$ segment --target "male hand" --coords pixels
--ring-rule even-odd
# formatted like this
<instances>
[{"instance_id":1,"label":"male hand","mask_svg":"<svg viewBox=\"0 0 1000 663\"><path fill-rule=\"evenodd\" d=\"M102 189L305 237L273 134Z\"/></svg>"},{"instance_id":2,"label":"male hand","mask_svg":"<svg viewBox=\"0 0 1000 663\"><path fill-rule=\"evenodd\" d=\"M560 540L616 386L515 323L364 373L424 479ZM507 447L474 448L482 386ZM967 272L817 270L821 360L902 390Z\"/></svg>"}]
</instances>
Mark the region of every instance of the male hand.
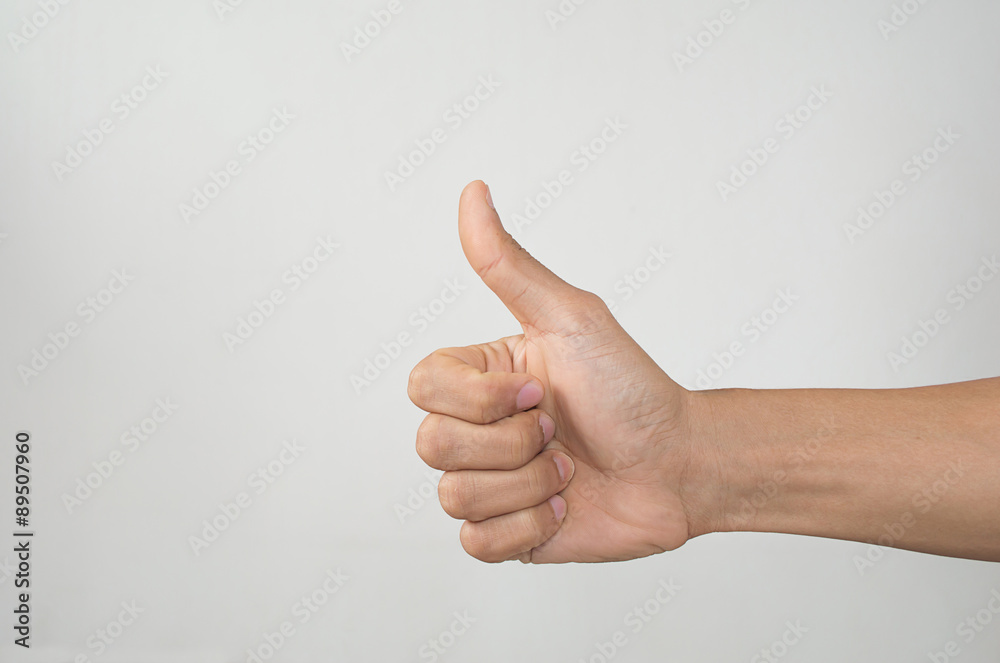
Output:
<instances>
[{"instance_id":1,"label":"male hand","mask_svg":"<svg viewBox=\"0 0 1000 663\"><path fill-rule=\"evenodd\" d=\"M531 257L504 231L482 182L473 182L461 195L458 230L468 262L520 323L524 333L484 345L439 350L420 362L410 375L410 399L429 413L417 433L417 452L431 466L444 470L438 493L446 513L465 521L460 532L463 546L475 558L493 562L514 559L536 563L626 560L676 548L693 536L715 531L781 532L898 546L909 550L1000 562L1000 491L995 480L1000 468L1000 378L905 389L722 389L690 393L671 380L616 322L600 298L567 284ZM929 505L916 519L898 520L912 515L915 494Z\"/></svg>"},{"instance_id":2,"label":"male hand","mask_svg":"<svg viewBox=\"0 0 1000 663\"><path fill-rule=\"evenodd\" d=\"M619 325L600 297L567 284L522 249L503 228L485 183L470 183L460 196L459 235L469 264L521 324L523 334L480 345L438 350L419 363L411 372L407 394L416 405L429 413L417 431L417 452L428 465L445 471L439 482L439 498L446 513L463 521L460 538L467 553L488 563L514 559L533 563L590 562L632 559L680 547L692 534L693 505L685 502L686 472L691 460L691 394L671 380Z\"/></svg>"}]
</instances>

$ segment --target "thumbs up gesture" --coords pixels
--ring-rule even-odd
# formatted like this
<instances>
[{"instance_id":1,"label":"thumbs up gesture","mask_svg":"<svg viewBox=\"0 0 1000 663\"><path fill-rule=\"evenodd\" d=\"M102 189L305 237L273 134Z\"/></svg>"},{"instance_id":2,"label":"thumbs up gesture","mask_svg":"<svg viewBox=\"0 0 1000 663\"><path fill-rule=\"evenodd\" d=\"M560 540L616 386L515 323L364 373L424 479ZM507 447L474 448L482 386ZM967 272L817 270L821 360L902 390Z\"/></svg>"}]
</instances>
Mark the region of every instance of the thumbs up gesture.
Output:
<instances>
[{"instance_id":1,"label":"thumbs up gesture","mask_svg":"<svg viewBox=\"0 0 1000 663\"><path fill-rule=\"evenodd\" d=\"M690 472L700 403L662 371L615 320L600 297L566 283L531 256L504 230L486 184L476 181L464 188L459 205L459 231L462 247L470 265L519 322L524 333L485 344L437 350L414 367L408 385L409 398L428 414L417 431L417 452L428 465L444 471L439 484L439 500L448 515L464 521L459 538L468 554L489 563L515 559L528 563L593 562L632 559L676 548L698 533L708 482Z\"/></svg>"}]
</instances>

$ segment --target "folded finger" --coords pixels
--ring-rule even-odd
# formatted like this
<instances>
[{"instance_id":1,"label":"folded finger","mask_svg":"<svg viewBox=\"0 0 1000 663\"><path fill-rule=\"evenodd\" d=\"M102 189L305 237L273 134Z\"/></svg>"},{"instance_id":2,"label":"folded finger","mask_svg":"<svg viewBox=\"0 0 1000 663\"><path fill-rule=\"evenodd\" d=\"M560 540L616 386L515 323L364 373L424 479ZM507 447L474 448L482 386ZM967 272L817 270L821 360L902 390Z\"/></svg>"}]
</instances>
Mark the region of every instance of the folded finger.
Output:
<instances>
[{"instance_id":1,"label":"folded finger","mask_svg":"<svg viewBox=\"0 0 1000 663\"><path fill-rule=\"evenodd\" d=\"M416 444L417 453L425 463L434 468L442 470L512 470L524 465L538 454L554 435L555 425L551 417L541 410L534 409L524 412L520 412L490 424L475 424L459 419L435 413L429 414L418 428Z\"/></svg>"},{"instance_id":2,"label":"folded finger","mask_svg":"<svg viewBox=\"0 0 1000 663\"><path fill-rule=\"evenodd\" d=\"M543 543L557 532L565 516L567 505L562 496L556 495L539 505L479 522L468 521L463 524L460 533L460 540L467 553L483 562L499 562L517 558L523 559L523 555Z\"/></svg>"},{"instance_id":3,"label":"folded finger","mask_svg":"<svg viewBox=\"0 0 1000 663\"><path fill-rule=\"evenodd\" d=\"M454 518L475 521L484 520L538 505L565 488L572 476L573 464L569 456L557 451L547 451L537 456L523 467L508 471L486 470L469 470L445 473L440 479L438 486L439 499L444 510Z\"/></svg>"},{"instance_id":4,"label":"folded finger","mask_svg":"<svg viewBox=\"0 0 1000 663\"><path fill-rule=\"evenodd\" d=\"M417 364L409 376L408 395L415 405L428 412L442 414L478 424L490 423L537 405L542 400L543 388L540 382L528 374L497 370L486 370L490 363L483 345L464 348L450 348L436 351Z\"/></svg>"}]
</instances>

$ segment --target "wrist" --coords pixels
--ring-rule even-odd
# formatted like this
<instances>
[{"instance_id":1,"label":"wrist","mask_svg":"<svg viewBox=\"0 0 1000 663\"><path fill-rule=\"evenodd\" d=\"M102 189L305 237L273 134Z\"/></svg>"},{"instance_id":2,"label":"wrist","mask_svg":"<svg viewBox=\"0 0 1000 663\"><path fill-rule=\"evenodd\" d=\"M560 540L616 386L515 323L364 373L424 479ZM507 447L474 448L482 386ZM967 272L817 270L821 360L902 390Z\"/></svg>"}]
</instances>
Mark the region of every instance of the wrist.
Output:
<instances>
[{"instance_id":1,"label":"wrist","mask_svg":"<svg viewBox=\"0 0 1000 663\"><path fill-rule=\"evenodd\" d=\"M777 451L770 443L766 430L761 429L748 414L749 410L762 405L751 403L754 391L746 389L720 389L687 392L689 461L681 491L682 501L688 514L690 538L715 532L743 531L759 529L759 518L768 501L777 494L777 488L784 476L780 462L773 457Z\"/></svg>"},{"instance_id":2,"label":"wrist","mask_svg":"<svg viewBox=\"0 0 1000 663\"><path fill-rule=\"evenodd\" d=\"M687 490L695 495L700 495L699 518L694 519L692 536L714 532L740 531L818 533L822 529L815 520L818 505L835 506L852 493L850 487L830 464L829 443L839 431L836 410L811 403L805 390L796 391L797 399L779 390L721 389L693 392L692 456L695 460L691 474L698 483Z\"/></svg>"},{"instance_id":3,"label":"wrist","mask_svg":"<svg viewBox=\"0 0 1000 663\"><path fill-rule=\"evenodd\" d=\"M686 391L685 406L687 425L686 445L687 449L687 461L679 490L679 495L684 506L689 526L689 538L720 531L726 531L725 514L732 487L732 450L725 451L727 444L720 437L720 428L729 428L726 424L719 421L720 416L727 419L732 416L726 403L720 402L717 390Z\"/></svg>"}]
</instances>

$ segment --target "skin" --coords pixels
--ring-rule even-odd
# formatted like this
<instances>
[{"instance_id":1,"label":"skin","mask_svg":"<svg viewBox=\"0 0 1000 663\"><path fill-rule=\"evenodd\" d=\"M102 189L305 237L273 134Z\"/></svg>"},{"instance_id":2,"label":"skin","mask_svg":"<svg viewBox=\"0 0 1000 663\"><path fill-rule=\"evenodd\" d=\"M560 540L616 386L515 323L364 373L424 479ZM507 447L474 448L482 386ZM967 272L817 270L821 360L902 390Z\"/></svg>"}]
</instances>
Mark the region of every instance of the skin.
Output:
<instances>
[{"instance_id":1,"label":"skin","mask_svg":"<svg viewBox=\"0 0 1000 663\"><path fill-rule=\"evenodd\" d=\"M435 351L412 370L407 391L413 403L429 413L417 431L416 451L429 466L445 471L438 486L443 510L463 522L459 539L469 555L490 563L514 559L534 563L622 561L675 549L693 537L721 531L781 532L875 543L937 554L1000 562L1000 378L914 389L686 390L671 379L618 324L599 297L562 281L519 246L503 228L486 184L476 181L462 191L458 230L467 261L519 322L524 333L484 344Z\"/></svg>"}]
</instances>

